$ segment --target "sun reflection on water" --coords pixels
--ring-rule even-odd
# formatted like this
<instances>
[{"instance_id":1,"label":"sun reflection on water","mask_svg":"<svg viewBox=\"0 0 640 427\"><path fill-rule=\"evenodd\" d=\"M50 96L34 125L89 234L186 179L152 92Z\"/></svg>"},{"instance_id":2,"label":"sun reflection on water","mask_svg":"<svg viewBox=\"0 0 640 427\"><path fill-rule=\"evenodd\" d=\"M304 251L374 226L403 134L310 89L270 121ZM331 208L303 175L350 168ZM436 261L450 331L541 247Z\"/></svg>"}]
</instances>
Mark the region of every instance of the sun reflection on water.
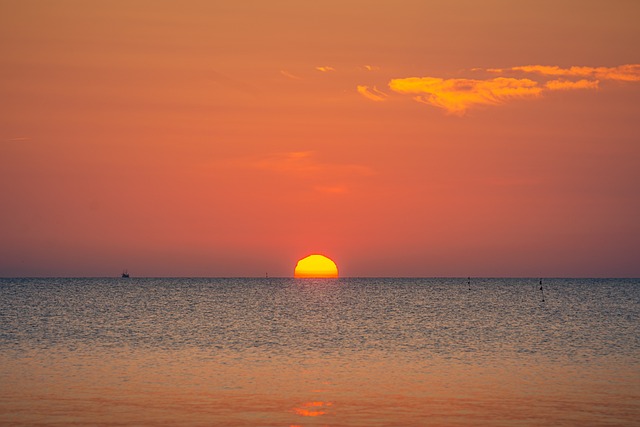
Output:
<instances>
[{"instance_id":1,"label":"sun reflection on water","mask_svg":"<svg viewBox=\"0 0 640 427\"><path fill-rule=\"evenodd\" d=\"M638 354L640 281L547 280L544 305L540 302L538 280L492 279L477 280L469 292L467 279L270 279L131 279L127 282L105 279L0 279L0 425L174 425L187 426L220 425L240 427L259 425L264 427L338 425L342 426L387 425L472 425L635 425L640 417L637 387L640 370Z\"/></svg>"},{"instance_id":2,"label":"sun reflection on water","mask_svg":"<svg viewBox=\"0 0 640 427\"><path fill-rule=\"evenodd\" d=\"M333 402L313 401L301 403L299 406L292 409L293 412L299 415L307 417L316 417L324 415L328 412L328 408L332 406Z\"/></svg>"}]
</instances>

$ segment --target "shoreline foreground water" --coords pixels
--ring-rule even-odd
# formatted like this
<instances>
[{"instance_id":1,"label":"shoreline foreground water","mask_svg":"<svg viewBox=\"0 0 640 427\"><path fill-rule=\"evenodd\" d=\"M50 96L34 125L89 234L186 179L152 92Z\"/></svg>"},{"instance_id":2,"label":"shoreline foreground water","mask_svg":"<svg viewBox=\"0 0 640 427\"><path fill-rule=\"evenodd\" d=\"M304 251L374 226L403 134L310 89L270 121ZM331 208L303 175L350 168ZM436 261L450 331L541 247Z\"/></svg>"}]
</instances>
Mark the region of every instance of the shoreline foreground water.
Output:
<instances>
[{"instance_id":1,"label":"shoreline foreground water","mask_svg":"<svg viewBox=\"0 0 640 427\"><path fill-rule=\"evenodd\" d=\"M451 425L522 426L553 425L637 425L640 414L640 279L544 279L544 303L536 279L473 279L469 288L466 279L190 279L131 279L0 279L0 425L90 425L365 426Z\"/></svg>"}]
</instances>

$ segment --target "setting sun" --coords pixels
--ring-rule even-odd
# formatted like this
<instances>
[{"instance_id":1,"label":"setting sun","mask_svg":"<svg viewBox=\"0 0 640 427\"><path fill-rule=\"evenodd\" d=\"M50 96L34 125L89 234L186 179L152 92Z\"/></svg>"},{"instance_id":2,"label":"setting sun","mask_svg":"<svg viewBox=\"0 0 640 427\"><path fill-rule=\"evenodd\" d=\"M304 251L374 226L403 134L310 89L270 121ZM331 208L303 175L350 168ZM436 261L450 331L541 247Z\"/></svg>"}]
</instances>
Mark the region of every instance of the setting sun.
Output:
<instances>
[{"instance_id":1,"label":"setting sun","mask_svg":"<svg viewBox=\"0 0 640 427\"><path fill-rule=\"evenodd\" d=\"M338 270L336 264L330 259L322 255L314 254L299 260L295 268L294 275L295 278L338 278Z\"/></svg>"}]
</instances>

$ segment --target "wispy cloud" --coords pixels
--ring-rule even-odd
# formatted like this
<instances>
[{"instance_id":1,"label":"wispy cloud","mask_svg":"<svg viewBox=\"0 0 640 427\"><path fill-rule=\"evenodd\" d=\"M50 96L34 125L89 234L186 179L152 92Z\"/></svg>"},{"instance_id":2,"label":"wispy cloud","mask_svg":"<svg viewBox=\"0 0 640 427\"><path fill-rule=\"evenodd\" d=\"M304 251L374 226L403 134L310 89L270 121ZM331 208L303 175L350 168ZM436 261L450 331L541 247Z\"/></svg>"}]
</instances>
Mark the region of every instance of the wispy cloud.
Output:
<instances>
[{"instance_id":1,"label":"wispy cloud","mask_svg":"<svg viewBox=\"0 0 640 427\"><path fill-rule=\"evenodd\" d=\"M285 70L281 70L280 73L282 75L288 78L296 80L302 80L302 77L300 77L289 72Z\"/></svg>"},{"instance_id":2,"label":"wispy cloud","mask_svg":"<svg viewBox=\"0 0 640 427\"><path fill-rule=\"evenodd\" d=\"M505 69L497 68L487 69L487 71L502 74L509 71L518 71L526 73L535 73L547 76L580 77L604 80L633 81L640 81L640 64L628 64L615 67L599 67L573 66L569 68L563 68L556 66L535 65L519 66Z\"/></svg>"},{"instance_id":3,"label":"wispy cloud","mask_svg":"<svg viewBox=\"0 0 640 427\"><path fill-rule=\"evenodd\" d=\"M501 75L496 77L468 79L464 78L414 77L391 79L388 84L389 88L397 94L413 96L415 101L443 109L452 114L462 115L469 109L476 106L499 105L515 99L531 99L538 98L551 91L586 90L599 89L603 80L631 82L640 81L640 64L630 64L614 67L592 67L576 66L565 68L556 66L530 65L507 68L471 69L472 72L487 72ZM379 101L384 99L382 94L371 90L368 86L358 85L357 92L370 100ZM531 78L522 78L521 73L529 74Z\"/></svg>"},{"instance_id":4,"label":"wispy cloud","mask_svg":"<svg viewBox=\"0 0 640 427\"><path fill-rule=\"evenodd\" d=\"M362 175L370 175L374 172L370 168L362 165L354 164L334 163L322 162L317 159L315 151L302 151L296 152L277 153L265 158L260 159L254 163L255 167L280 172L306 174L318 172L329 172L334 173L338 172Z\"/></svg>"},{"instance_id":5,"label":"wispy cloud","mask_svg":"<svg viewBox=\"0 0 640 427\"><path fill-rule=\"evenodd\" d=\"M32 138L26 137L11 137L13 138L8 138L2 139L6 142L16 142L27 141L31 139Z\"/></svg>"},{"instance_id":6,"label":"wispy cloud","mask_svg":"<svg viewBox=\"0 0 640 427\"><path fill-rule=\"evenodd\" d=\"M552 90L562 90L585 89L597 89L599 84L599 80L589 80L583 79L578 81L560 80L555 80L549 81L545 83L545 88Z\"/></svg>"},{"instance_id":7,"label":"wispy cloud","mask_svg":"<svg viewBox=\"0 0 640 427\"><path fill-rule=\"evenodd\" d=\"M278 153L266 158L263 158L253 163L254 166L258 168L277 172L302 174L315 172L321 170L321 165L316 162L313 158L314 152L310 151L304 151L302 152L298 152Z\"/></svg>"},{"instance_id":8,"label":"wispy cloud","mask_svg":"<svg viewBox=\"0 0 640 427\"><path fill-rule=\"evenodd\" d=\"M368 71L376 71L380 70L380 68L379 66L371 65L365 65L362 67Z\"/></svg>"},{"instance_id":9,"label":"wispy cloud","mask_svg":"<svg viewBox=\"0 0 640 427\"><path fill-rule=\"evenodd\" d=\"M295 152L278 153L267 157L252 161L249 166L259 169L276 173L290 175L293 179L305 181L316 191L328 194L343 194L349 192L349 187L344 182L349 182L358 177L364 177L373 175L374 171L365 165L324 162L318 160L315 152L311 151Z\"/></svg>"},{"instance_id":10,"label":"wispy cloud","mask_svg":"<svg viewBox=\"0 0 640 427\"><path fill-rule=\"evenodd\" d=\"M380 91L374 87L371 90L368 86L362 85L357 85L357 92L370 100L378 102L386 100L388 95Z\"/></svg>"},{"instance_id":11,"label":"wispy cloud","mask_svg":"<svg viewBox=\"0 0 640 427\"><path fill-rule=\"evenodd\" d=\"M392 79L389 83L389 87L397 93L415 95L414 100L444 109L453 114L463 114L468 108L479 105L496 105L511 99L522 98L531 98L540 96L543 89L535 81L528 79L520 79L500 77L486 80L466 79L446 79L431 77L412 77L408 78Z\"/></svg>"},{"instance_id":12,"label":"wispy cloud","mask_svg":"<svg viewBox=\"0 0 640 427\"><path fill-rule=\"evenodd\" d=\"M336 71L334 67L328 66L319 66L314 68L317 70L323 72L331 72Z\"/></svg>"}]
</instances>

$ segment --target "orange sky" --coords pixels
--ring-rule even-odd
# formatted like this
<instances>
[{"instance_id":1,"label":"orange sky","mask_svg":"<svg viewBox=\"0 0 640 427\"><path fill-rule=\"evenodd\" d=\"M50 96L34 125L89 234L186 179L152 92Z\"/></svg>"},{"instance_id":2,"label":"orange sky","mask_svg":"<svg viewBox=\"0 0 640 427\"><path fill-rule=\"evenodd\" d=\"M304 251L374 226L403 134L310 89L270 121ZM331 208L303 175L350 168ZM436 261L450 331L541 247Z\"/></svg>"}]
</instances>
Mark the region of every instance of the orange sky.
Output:
<instances>
[{"instance_id":1,"label":"orange sky","mask_svg":"<svg viewBox=\"0 0 640 427\"><path fill-rule=\"evenodd\" d=\"M640 1L418 1L130 1L0 1L0 276L112 276L127 267L133 276L273 276L291 276L297 260L314 252L332 257L343 276L640 276L640 25Z\"/></svg>"}]
</instances>

